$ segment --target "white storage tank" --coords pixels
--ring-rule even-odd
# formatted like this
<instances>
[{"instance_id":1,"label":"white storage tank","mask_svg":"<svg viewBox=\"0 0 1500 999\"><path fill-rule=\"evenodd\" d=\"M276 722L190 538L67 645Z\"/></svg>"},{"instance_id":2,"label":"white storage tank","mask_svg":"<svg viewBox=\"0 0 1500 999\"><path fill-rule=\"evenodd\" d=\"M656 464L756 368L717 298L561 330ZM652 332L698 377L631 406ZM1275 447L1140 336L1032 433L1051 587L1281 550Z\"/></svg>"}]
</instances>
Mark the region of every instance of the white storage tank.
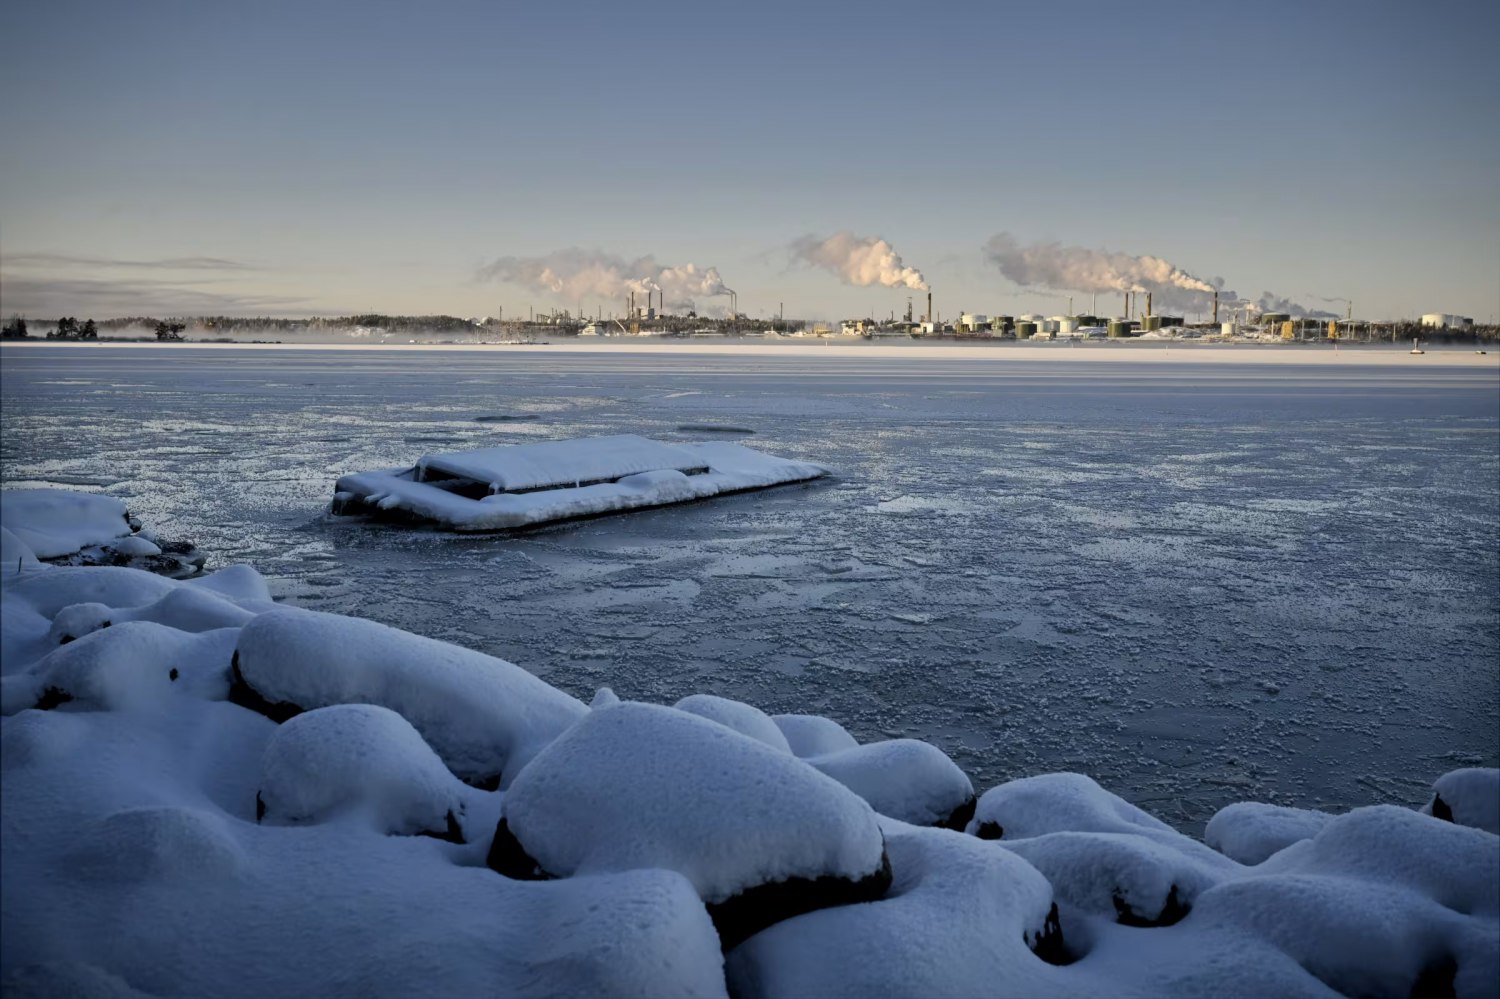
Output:
<instances>
[{"instance_id":1,"label":"white storage tank","mask_svg":"<svg viewBox=\"0 0 1500 999\"><path fill-rule=\"evenodd\" d=\"M1472 326L1472 319L1454 314L1436 313L1438 314L1426 314L1422 316L1420 321L1422 326L1456 328Z\"/></svg>"},{"instance_id":2,"label":"white storage tank","mask_svg":"<svg viewBox=\"0 0 1500 999\"><path fill-rule=\"evenodd\" d=\"M1235 324L1232 322L1224 322L1221 326L1221 334L1227 337L1235 335Z\"/></svg>"}]
</instances>

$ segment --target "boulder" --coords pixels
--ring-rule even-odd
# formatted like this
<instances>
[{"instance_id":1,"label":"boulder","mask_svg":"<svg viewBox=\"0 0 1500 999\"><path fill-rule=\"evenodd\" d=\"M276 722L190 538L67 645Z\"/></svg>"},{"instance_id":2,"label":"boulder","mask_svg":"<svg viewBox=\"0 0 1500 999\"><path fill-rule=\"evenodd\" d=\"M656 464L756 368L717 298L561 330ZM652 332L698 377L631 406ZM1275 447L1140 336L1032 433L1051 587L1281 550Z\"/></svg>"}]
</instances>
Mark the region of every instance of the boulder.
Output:
<instances>
[{"instance_id":1,"label":"boulder","mask_svg":"<svg viewBox=\"0 0 1500 999\"><path fill-rule=\"evenodd\" d=\"M513 877L562 877L646 868L674 869L689 879L708 908L726 951L766 926L806 911L881 898L891 881L879 824L869 805L840 784L782 750L686 711L629 702L597 709L544 749L517 775L505 798L505 815L491 850L491 866Z\"/></svg>"},{"instance_id":2,"label":"boulder","mask_svg":"<svg viewBox=\"0 0 1500 999\"><path fill-rule=\"evenodd\" d=\"M341 704L373 704L388 708L407 720L456 776L474 786L489 789L506 786L528 759L589 711L585 705L509 662L453 645L420 637L370 621L283 607L257 616L243 627L232 663L231 700L281 723L305 710Z\"/></svg>"}]
</instances>

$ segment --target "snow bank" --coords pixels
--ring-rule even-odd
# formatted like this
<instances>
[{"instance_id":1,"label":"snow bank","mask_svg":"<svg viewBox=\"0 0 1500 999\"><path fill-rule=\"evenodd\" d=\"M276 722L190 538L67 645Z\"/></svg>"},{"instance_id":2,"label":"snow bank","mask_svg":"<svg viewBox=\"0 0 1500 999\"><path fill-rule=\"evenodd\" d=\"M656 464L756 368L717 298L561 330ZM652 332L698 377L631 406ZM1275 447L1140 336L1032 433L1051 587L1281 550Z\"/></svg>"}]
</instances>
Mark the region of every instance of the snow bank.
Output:
<instances>
[{"instance_id":1,"label":"snow bank","mask_svg":"<svg viewBox=\"0 0 1500 999\"><path fill-rule=\"evenodd\" d=\"M728 442L701 442L659 446L687 455L676 463L690 462L709 471L691 476L675 468L645 471L590 485L544 489L532 492L495 494L476 499L442 488L445 483L415 481L416 468L397 468L346 475L337 480L333 514L367 511L397 512L436 522L458 531L483 531L509 529L554 521L708 498L722 494L808 480L828 474L824 466L771 456Z\"/></svg>"},{"instance_id":2,"label":"snow bank","mask_svg":"<svg viewBox=\"0 0 1500 999\"><path fill-rule=\"evenodd\" d=\"M1211 818L1205 829L1205 842L1240 864L1257 865L1288 845L1315 837L1335 816L1327 813L1254 802L1240 802L1223 808Z\"/></svg>"},{"instance_id":3,"label":"snow bank","mask_svg":"<svg viewBox=\"0 0 1500 999\"><path fill-rule=\"evenodd\" d=\"M771 717L781 731L795 756L806 758L858 747L858 742L838 723L822 716L798 714L782 714Z\"/></svg>"},{"instance_id":4,"label":"snow bank","mask_svg":"<svg viewBox=\"0 0 1500 999\"><path fill-rule=\"evenodd\" d=\"M937 825L962 830L973 814L976 799L970 779L942 751L927 743L908 739L894 739L805 758L808 763L862 797L879 813L915 825Z\"/></svg>"},{"instance_id":5,"label":"snow bank","mask_svg":"<svg viewBox=\"0 0 1500 999\"><path fill-rule=\"evenodd\" d=\"M679 700L674 707L679 710L694 714L722 724L750 738L755 739L781 751L792 753L787 740L772 718L751 705L710 694L694 694Z\"/></svg>"},{"instance_id":6,"label":"snow bank","mask_svg":"<svg viewBox=\"0 0 1500 999\"><path fill-rule=\"evenodd\" d=\"M230 698L279 720L305 710L349 703L376 704L397 712L415 728L455 774L471 784L490 787L507 785L524 763L588 711L583 704L509 662L368 621L305 610L279 609L257 616L243 628L234 657L235 686Z\"/></svg>"},{"instance_id":7,"label":"snow bank","mask_svg":"<svg viewBox=\"0 0 1500 999\"><path fill-rule=\"evenodd\" d=\"M1434 798L1422 808L1423 813L1500 835L1500 769L1486 768L1465 768L1445 774L1434 783Z\"/></svg>"},{"instance_id":8,"label":"snow bank","mask_svg":"<svg viewBox=\"0 0 1500 999\"><path fill-rule=\"evenodd\" d=\"M258 811L263 821L275 824L315 824L350 811L363 812L381 833L399 835L425 834L464 843L463 826L469 789L453 775L412 726L397 713L375 705L353 704L323 708L300 714L277 728L262 756Z\"/></svg>"},{"instance_id":9,"label":"snow bank","mask_svg":"<svg viewBox=\"0 0 1500 999\"><path fill-rule=\"evenodd\" d=\"M132 532L125 503L115 497L56 489L0 490L0 526L9 531L39 558L51 558L69 555L89 546L109 543Z\"/></svg>"},{"instance_id":10,"label":"snow bank","mask_svg":"<svg viewBox=\"0 0 1500 999\"><path fill-rule=\"evenodd\" d=\"M818 907L880 896L888 883L881 832L870 806L846 789L785 752L693 714L670 708L627 702L594 711L541 752L518 774L505 799L505 819L497 833L490 861L505 874L528 876L532 864L554 877L663 867L684 874L707 904L727 948L779 918Z\"/></svg>"}]
</instances>

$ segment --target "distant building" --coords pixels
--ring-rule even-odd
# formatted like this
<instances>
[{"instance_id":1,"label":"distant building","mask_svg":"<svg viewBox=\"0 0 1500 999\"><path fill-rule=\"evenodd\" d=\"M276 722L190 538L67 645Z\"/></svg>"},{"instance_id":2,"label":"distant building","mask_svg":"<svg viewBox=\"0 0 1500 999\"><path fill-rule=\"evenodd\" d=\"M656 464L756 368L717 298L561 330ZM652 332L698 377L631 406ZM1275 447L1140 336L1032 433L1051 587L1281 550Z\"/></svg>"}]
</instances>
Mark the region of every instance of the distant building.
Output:
<instances>
[{"instance_id":1,"label":"distant building","mask_svg":"<svg viewBox=\"0 0 1500 999\"><path fill-rule=\"evenodd\" d=\"M865 335L874 325L871 320L863 319L851 319L840 322L840 332L845 335Z\"/></svg>"},{"instance_id":2,"label":"distant building","mask_svg":"<svg viewBox=\"0 0 1500 999\"><path fill-rule=\"evenodd\" d=\"M1469 317L1465 317L1454 314L1437 313L1421 315L1420 323L1424 326L1446 328L1467 328L1473 326L1473 320Z\"/></svg>"}]
</instances>

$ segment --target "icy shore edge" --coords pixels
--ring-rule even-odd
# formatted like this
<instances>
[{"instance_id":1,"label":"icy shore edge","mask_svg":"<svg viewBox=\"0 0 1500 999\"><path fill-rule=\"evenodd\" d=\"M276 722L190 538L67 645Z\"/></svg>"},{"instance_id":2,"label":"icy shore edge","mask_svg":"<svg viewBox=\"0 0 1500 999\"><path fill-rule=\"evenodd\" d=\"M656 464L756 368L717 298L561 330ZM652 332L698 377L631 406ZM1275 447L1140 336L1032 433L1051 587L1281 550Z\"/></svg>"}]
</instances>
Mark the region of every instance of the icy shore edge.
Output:
<instances>
[{"instance_id":1,"label":"icy shore edge","mask_svg":"<svg viewBox=\"0 0 1500 999\"><path fill-rule=\"evenodd\" d=\"M622 701L604 688L587 705L506 661L367 621L278 606L248 565L183 582L126 567L48 566L10 531L0 572L0 817L5 827L0 862L0 976L6 996L542 994L771 996L1494 995L1500 990L1500 770L1466 769L1439 776L1422 811L1384 805L1334 815L1246 801L1221 810L1199 842L1077 774L1028 775L976 794L968 778L937 747L907 739L860 744L832 718L767 714L750 705L703 693L669 706Z\"/></svg>"}]
</instances>

